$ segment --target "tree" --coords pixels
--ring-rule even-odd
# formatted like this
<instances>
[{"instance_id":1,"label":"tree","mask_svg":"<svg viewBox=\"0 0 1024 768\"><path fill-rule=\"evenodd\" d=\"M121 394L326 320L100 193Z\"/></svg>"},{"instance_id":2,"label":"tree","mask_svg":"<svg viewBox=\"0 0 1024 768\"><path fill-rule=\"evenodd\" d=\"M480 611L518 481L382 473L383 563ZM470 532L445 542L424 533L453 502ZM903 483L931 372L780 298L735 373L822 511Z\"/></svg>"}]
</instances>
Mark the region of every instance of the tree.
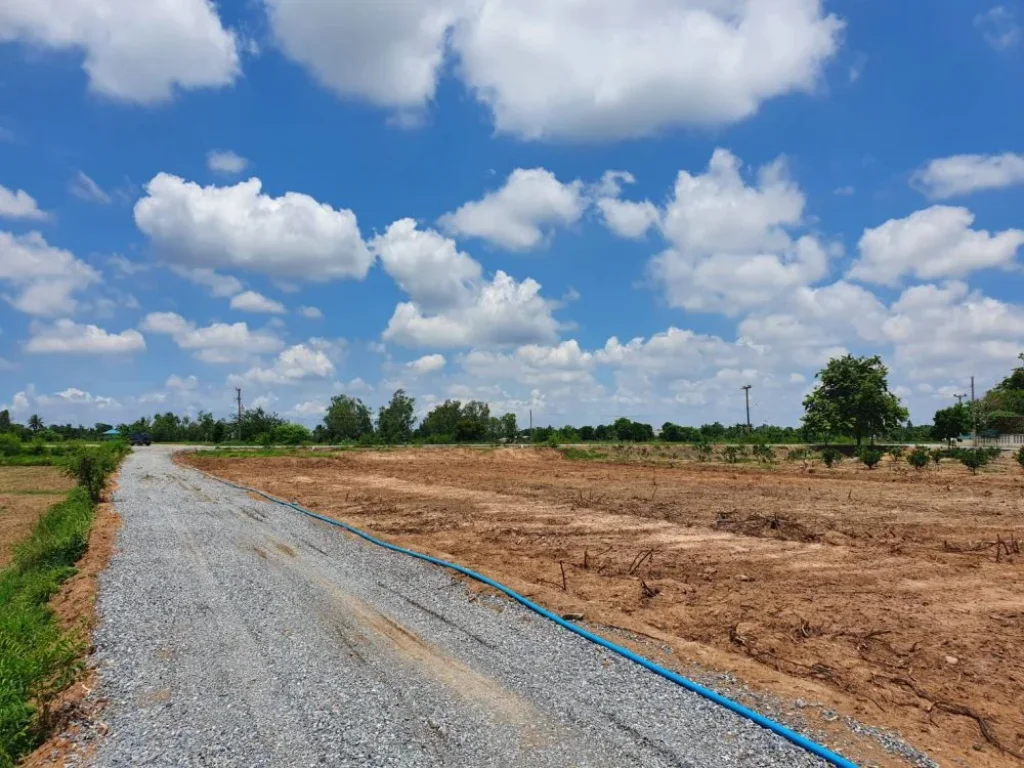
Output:
<instances>
[{"instance_id":1,"label":"tree","mask_svg":"<svg viewBox=\"0 0 1024 768\"><path fill-rule=\"evenodd\" d=\"M358 440L363 436L374 432L369 408L359 399L345 395L339 395L332 398L324 418L324 424L330 438L334 440Z\"/></svg>"},{"instance_id":2,"label":"tree","mask_svg":"<svg viewBox=\"0 0 1024 768\"><path fill-rule=\"evenodd\" d=\"M262 441L266 435L272 435L275 429L286 422L275 413L268 413L261 407L255 407L243 412L240 424L239 436L242 441ZM157 425L156 417L154 423L154 430Z\"/></svg>"},{"instance_id":3,"label":"tree","mask_svg":"<svg viewBox=\"0 0 1024 768\"><path fill-rule=\"evenodd\" d=\"M501 429L501 437L510 442L516 441L519 436L519 432L516 415L513 413L506 413L500 417Z\"/></svg>"},{"instance_id":4,"label":"tree","mask_svg":"<svg viewBox=\"0 0 1024 768\"><path fill-rule=\"evenodd\" d=\"M377 424L377 432L380 439L387 444L408 442L412 434L412 427L415 420L414 414L415 402L413 398L408 397L403 389L399 389L393 394L388 406L380 406Z\"/></svg>"},{"instance_id":5,"label":"tree","mask_svg":"<svg viewBox=\"0 0 1024 768\"><path fill-rule=\"evenodd\" d=\"M594 441L596 438L596 431L594 427L588 425L580 427L579 432L581 441L586 442Z\"/></svg>"},{"instance_id":6,"label":"tree","mask_svg":"<svg viewBox=\"0 0 1024 768\"><path fill-rule=\"evenodd\" d=\"M43 429L45 425L41 417L36 414L32 414L27 423L30 430L37 433Z\"/></svg>"},{"instance_id":7,"label":"tree","mask_svg":"<svg viewBox=\"0 0 1024 768\"><path fill-rule=\"evenodd\" d=\"M433 437L454 440L457 425L461 417L462 405L459 400L446 400L445 402L434 407L425 417L421 423L418 432L422 437Z\"/></svg>"},{"instance_id":8,"label":"tree","mask_svg":"<svg viewBox=\"0 0 1024 768\"><path fill-rule=\"evenodd\" d=\"M990 390L984 396L976 405L975 419L978 426L1004 433L1024 433L1024 364L1012 370L1011 374ZM1024 363L1024 352L1018 358Z\"/></svg>"},{"instance_id":9,"label":"tree","mask_svg":"<svg viewBox=\"0 0 1024 768\"><path fill-rule=\"evenodd\" d=\"M932 439L945 441L951 446L954 439L970 431L971 427L971 420L969 406L962 404L958 404L947 408L938 410L935 414L931 435Z\"/></svg>"},{"instance_id":10,"label":"tree","mask_svg":"<svg viewBox=\"0 0 1024 768\"><path fill-rule=\"evenodd\" d=\"M888 370L878 356L854 358L851 354L838 358L833 358L817 375L819 383L804 401L805 414L803 420L805 428L812 433L823 436L846 435L854 438L859 446L864 438L887 434L898 428L908 417L908 410L902 406L898 397L889 391L887 379Z\"/></svg>"},{"instance_id":11,"label":"tree","mask_svg":"<svg viewBox=\"0 0 1024 768\"><path fill-rule=\"evenodd\" d=\"M5 409L0 410L0 433L5 433L11 431L11 422L9 410Z\"/></svg>"}]
</instances>

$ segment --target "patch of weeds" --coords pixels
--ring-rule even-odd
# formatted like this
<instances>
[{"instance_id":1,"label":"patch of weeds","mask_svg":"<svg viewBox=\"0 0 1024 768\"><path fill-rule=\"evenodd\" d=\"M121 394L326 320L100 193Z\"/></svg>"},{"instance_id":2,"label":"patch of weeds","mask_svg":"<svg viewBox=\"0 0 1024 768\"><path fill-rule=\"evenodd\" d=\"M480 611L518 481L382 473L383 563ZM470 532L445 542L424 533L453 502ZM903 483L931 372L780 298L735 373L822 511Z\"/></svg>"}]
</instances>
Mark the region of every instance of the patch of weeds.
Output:
<instances>
[{"instance_id":1,"label":"patch of weeds","mask_svg":"<svg viewBox=\"0 0 1024 768\"><path fill-rule=\"evenodd\" d=\"M592 461L604 459L605 455L599 451L566 446L558 449L566 459L578 461Z\"/></svg>"}]
</instances>

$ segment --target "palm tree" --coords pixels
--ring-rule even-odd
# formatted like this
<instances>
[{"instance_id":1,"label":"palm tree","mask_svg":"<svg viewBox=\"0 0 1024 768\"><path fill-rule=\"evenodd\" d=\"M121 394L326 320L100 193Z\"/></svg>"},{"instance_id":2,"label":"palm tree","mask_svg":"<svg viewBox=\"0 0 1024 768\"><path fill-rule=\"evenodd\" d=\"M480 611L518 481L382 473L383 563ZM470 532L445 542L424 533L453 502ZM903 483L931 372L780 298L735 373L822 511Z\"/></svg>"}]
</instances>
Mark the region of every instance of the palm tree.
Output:
<instances>
[{"instance_id":1,"label":"palm tree","mask_svg":"<svg viewBox=\"0 0 1024 768\"><path fill-rule=\"evenodd\" d=\"M39 415L33 414L28 421L28 427L34 432L38 432L42 430L45 426L43 421Z\"/></svg>"}]
</instances>

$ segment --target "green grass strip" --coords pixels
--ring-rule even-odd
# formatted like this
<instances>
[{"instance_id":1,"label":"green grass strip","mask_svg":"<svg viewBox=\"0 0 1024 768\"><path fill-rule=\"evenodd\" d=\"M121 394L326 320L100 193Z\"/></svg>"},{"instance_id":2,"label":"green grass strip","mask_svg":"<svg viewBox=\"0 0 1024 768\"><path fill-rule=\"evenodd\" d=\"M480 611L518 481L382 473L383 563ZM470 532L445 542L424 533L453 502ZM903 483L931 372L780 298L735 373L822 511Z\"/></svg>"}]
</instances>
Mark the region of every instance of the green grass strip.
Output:
<instances>
[{"instance_id":1,"label":"green grass strip","mask_svg":"<svg viewBox=\"0 0 1024 768\"><path fill-rule=\"evenodd\" d=\"M77 488L40 518L31 536L16 547L14 560L0 574L0 768L12 768L18 758L35 748L45 737L49 722L49 705L58 694L73 682L81 667L82 642L62 631L47 603L65 580L75 573L75 563L85 553L95 508L85 490Z\"/></svg>"}]
</instances>

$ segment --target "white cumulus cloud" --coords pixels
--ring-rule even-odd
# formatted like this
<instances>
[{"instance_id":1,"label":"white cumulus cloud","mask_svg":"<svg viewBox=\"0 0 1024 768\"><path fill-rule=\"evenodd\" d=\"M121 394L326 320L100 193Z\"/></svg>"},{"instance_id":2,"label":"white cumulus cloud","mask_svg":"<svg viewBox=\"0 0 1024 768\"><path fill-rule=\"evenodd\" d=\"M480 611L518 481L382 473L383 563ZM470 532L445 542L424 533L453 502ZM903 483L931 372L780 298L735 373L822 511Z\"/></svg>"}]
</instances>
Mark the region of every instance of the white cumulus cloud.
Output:
<instances>
[{"instance_id":1,"label":"white cumulus cloud","mask_svg":"<svg viewBox=\"0 0 1024 768\"><path fill-rule=\"evenodd\" d=\"M695 175L683 170L678 174L673 195L661 213L661 229L669 246L651 261L650 274L663 285L669 304L691 311L716 312L731 315L760 306L796 288L813 283L827 275L830 248L808 233L793 239L792 231L802 226L805 198L797 184L790 179L784 161L778 160L759 168L755 184L748 184L741 173L740 159L725 149L716 149L704 174Z\"/></svg>"},{"instance_id":2,"label":"white cumulus cloud","mask_svg":"<svg viewBox=\"0 0 1024 768\"><path fill-rule=\"evenodd\" d=\"M932 199L946 199L988 189L997 189L1024 184L1024 154L1005 153L997 155L966 154L934 159L912 176L912 184Z\"/></svg>"},{"instance_id":3,"label":"white cumulus cloud","mask_svg":"<svg viewBox=\"0 0 1024 768\"><path fill-rule=\"evenodd\" d=\"M637 202L608 197L599 199L597 204L606 225L610 230L621 237L632 239L639 239L645 236L649 229L660 221L660 215L656 206L648 200Z\"/></svg>"},{"instance_id":4,"label":"white cumulus cloud","mask_svg":"<svg viewBox=\"0 0 1024 768\"><path fill-rule=\"evenodd\" d=\"M273 30L287 54L307 67L317 79L341 95L401 110L418 110L434 98L440 72L446 65L492 113L497 130L527 138L614 139L643 136L671 126L727 124L752 116L767 99L815 88L824 66L838 49L843 22L823 12L820 0L619 0L427 0L415 3L388 0L372 3L322 3L311 0L265 0Z\"/></svg>"},{"instance_id":5,"label":"white cumulus cloud","mask_svg":"<svg viewBox=\"0 0 1024 768\"><path fill-rule=\"evenodd\" d=\"M192 351L198 359L210 363L234 363L243 361L255 355L276 352L285 345L275 334L265 330L252 330L243 322L231 324L217 323L201 327L177 314L168 312L148 313L140 326L142 330L153 333L169 335L179 348Z\"/></svg>"},{"instance_id":6,"label":"white cumulus cloud","mask_svg":"<svg viewBox=\"0 0 1024 768\"><path fill-rule=\"evenodd\" d=\"M327 378L334 373L335 367L327 351L320 344L310 343L291 346L281 352L270 367L254 367L242 374L229 377L229 383L292 384L311 378Z\"/></svg>"},{"instance_id":7,"label":"white cumulus cloud","mask_svg":"<svg viewBox=\"0 0 1024 768\"><path fill-rule=\"evenodd\" d=\"M412 300L398 305L383 335L384 340L411 346L449 347L494 344L521 344L554 340L560 324L551 316L555 305L540 295L540 284L528 278L520 282L499 270L491 280L486 279L478 262L458 250L454 242L431 230L421 231L410 218L393 223L384 234L374 239L373 247L385 268Z\"/></svg>"},{"instance_id":8,"label":"white cumulus cloud","mask_svg":"<svg viewBox=\"0 0 1024 768\"><path fill-rule=\"evenodd\" d=\"M324 281L341 278L363 279L374 260L360 235L355 213L346 209L335 209L304 194L289 192L277 198L262 194L260 180L256 178L228 187L202 186L161 172L146 185L146 195L135 204L135 222L167 259L192 267L238 268L282 278Z\"/></svg>"},{"instance_id":9,"label":"white cumulus cloud","mask_svg":"<svg viewBox=\"0 0 1024 768\"><path fill-rule=\"evenodd\" d=\"M446 360L442 354L434 354L426 355L406 364L406 367L413 372L420 375L425 375L442 370L445 366Z\"/></svg>"},{"instance_id":10,"label":"white cumulus cloud","mask_svg":"<svg viewBox=\"0 0 1024 768\"><path fill-rule=\"evenodd\" d=\"M101 281L99 273L66 250L50 246L38 231L16 236L0 230L0 281L4 281L16 288L18 292L15 296L4 296L15 308L28 314L43 316L67 314L75 310L76 304L73 294Z\"/></svg>"},{"instance_id":11,"label":"white cumulus cloud","mask_svg":"<svg viewBox=\"0 0 1024 768\"><path fill-rule=\"evenodd\" d=\"M233 297L229 305L233 309L256 313L261 313L284 314L286 310L283 304L253 291L247 291Z\"/></svg>"},{"instance_id":12,"label":"white cumulus cloud","mask_svg":"<svg viewBox=\"0 0 1024 768\"><path fill-rule=\"evenodd\" d=\"M40 209L35 199L23 190L12 191L0 184L0 217L31 220L43 221L49 218L48 214Z\"/></svg>"},{"instance_id":13,"label":"white cumulus cloud","mask_svg":"<svg viewBox=\"0 0 1024 768\"><path fill-rule=\"evenodd\" d=\"M993 234L987 231L971 229L975 216L966 208L937 205L914 213L902 219L892 219L877 227L865 230L859 242L860 256L849 272L849 278L894 286L906 274L925 280L963 276L980 269L1009 266L1014 261L1017 250L1024 242L1024 230L1012 229Z\"/></svg>"},{"instance_id":14,"label":"white cumulus cloud","mask_svg":"<svg viewBox=\"0 0 1024 768\"><path fill-rule=\"evenodd\" d=\"M486 195L479 201L468 202L455 211L444 215L439 220L440 227L450 234L481 238L510 250L526 250L539 246L553 227L572 225L580 219L586 207L582 182L560 183L553 173L543 168L514 170L501 188Z\"/></svg>"},{"instance_id":15,"label":"white cumulus cloud","mask_svg":"<svg viewBox=\"0 0 1024 768\"><path fill-rule=\"evenodd\" d=\"M169 100L177 87L185 89L229 85L239 73L239 58L234 33L224 29L211 0L155 0L150 3L131 0L5 0L0 6L0 41L17 41L59 49L78 49L83 55L82 65L88 77L91 90L111 98L148 104Z\"/></svg>"},{"instance_id":16,"label":"white cumulus cloud","mask_svg":"<svg viewBox=\"0 0 1024 768\"><path fill-rule=\"evenodd\" d=\"M31 335L24 348L26 352L37 354L87 354L98 355L131 353L144 350L146 346L144 338L137 330L128 329L116 334L94 325L86 325L78 324L68 319L61 319L50 325L34 325L31 330Z\"/></svg>"}]
</instances>

